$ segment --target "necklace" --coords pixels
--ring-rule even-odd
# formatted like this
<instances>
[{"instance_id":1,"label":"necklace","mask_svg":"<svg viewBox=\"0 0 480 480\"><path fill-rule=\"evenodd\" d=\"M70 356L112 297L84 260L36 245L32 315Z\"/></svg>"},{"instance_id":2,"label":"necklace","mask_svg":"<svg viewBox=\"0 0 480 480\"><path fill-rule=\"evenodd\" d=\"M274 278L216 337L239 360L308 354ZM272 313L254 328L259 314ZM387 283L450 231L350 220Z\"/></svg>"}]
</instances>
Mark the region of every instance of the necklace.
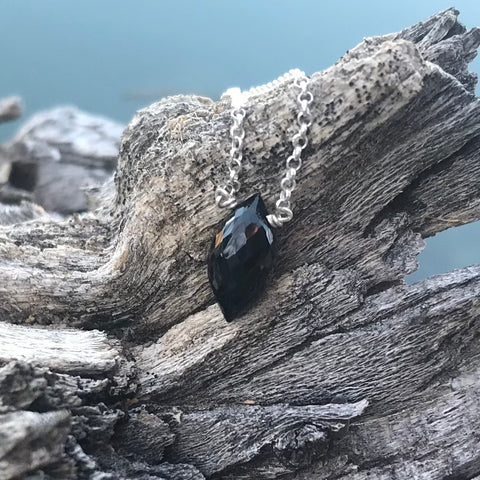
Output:
<instances>
[{"instance_id":1,"label":"necklace","mask_svg":"<svg viewBox=\"0 0 480 480\"><path fill-rule=\"evenodd\" d=\"M232 108L231 112L232 124L230 129L231 143L230 157L227 163L229 176L224 186L217 187L215 193L215 201L218 207L234 209L213 240L208 259L208 276L213 292L226 320L230 321L243 314L264 289L266 280L272 269L275 252L275 237L273 229L281 227L292 219L291 195L296 186L296 175L302 164L301 154L307 143L307 131L312 121L309 105L313 100L313 96L309 89L309 81L304 72L294 69L270 83L242 92L237 88L229 89L226 93L231 99ZM242 168L242 150L245 133L243 122L246 115L245 105L247 100L266 92L286 82L292 82L294 86L300 90L297 97L299 108L297 115L298 131L292 138L292 152L286 161L285 173L280 183L281 190L279 198L276 202L274 213L269 214L259 192L237 205L236 194L240 190L239 174Z\"/></svg>"}]
</instances>

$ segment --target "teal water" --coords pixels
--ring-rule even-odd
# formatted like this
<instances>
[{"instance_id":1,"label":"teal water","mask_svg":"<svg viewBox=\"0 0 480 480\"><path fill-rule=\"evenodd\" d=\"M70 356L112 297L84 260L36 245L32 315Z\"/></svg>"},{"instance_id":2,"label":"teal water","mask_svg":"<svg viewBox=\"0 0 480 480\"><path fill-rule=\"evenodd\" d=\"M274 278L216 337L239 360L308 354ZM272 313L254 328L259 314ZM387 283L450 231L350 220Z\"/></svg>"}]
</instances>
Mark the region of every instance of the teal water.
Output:
<instances>
[{"instance_id":1,"label":"teal water","mask_svg":"<svg viewBox=\"0 0 480 480\"><path fill-rule=\"evenodd\" d=\"M62 0L0 0L0 96L19 94L24 98L27 108L26 115L60 104L74 104L85 110L106 115L126 123L138 109L166 95L178 93L196 93L216 98L229 86L248 87L269 81L293 67L299 67L309 73L328 67L364 37L398 31L452 5L449 1L437 0L390 2L383 0L346 1L294 0L242 0L237 2L221 0L142 0L132 1L112 0L75 2ZM420 268L409 280L413 281L458 267L480 262L480 222L462 227L451 229L428 240L426 250L419 256ZM480 1L460 0L453 5L459 9L461 21L469 27L480 26ZM19 122L0 126L0 141L8 138L18 126ZM478 72L480 63L475 59L470 69Z\"/></svg>"}]
</instances>

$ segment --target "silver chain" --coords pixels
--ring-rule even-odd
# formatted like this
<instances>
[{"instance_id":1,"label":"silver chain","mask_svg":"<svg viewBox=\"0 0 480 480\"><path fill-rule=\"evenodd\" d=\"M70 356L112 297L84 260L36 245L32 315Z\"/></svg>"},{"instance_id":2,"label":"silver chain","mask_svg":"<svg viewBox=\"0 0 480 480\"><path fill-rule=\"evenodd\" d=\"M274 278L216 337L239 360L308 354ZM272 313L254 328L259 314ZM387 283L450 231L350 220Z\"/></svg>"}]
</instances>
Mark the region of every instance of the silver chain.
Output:
<instances>
[{"instance_id":1,"label":"silver chain","mask_svg":"<svg viewBox=\"0 0 480 480\"><path fill-rule=\"evenodd\" d=\"M242 167L243 149L243 141L245 136L245 132L243 126L243 121L246 114L244 107L243 109L244 98L242 98L242 93L239 88L234 88L227 91L231 98L232 104L231 116L232 120L232 125L230 129L231 143L230 156L227 164L229 171L229 177L224 187L217 187L215 194L216 205L223 208L232 208L237 204L235 195L240 188L239 174Z\"/></svg>"},{"instance_id":2,"label":"silver chain","mask_svg":"<svg viewBox=\"0 0 480 480\"><path fill-rule=\"evenodd\" d=\"M296 186L296 175L302 165L301 155L308 142L307 131L312 122L312 118L309 106L313 100L313 95L309 90L309 80L305 73L295 68L281 77L269 83L242 93L238 88L227 90L226 95L230 96L232 103L232 125L230 131L232 141L229 161L228 159L229 177L224 187L217 187L215 194L215 201L218 206L224 208L233 208L237 202L235 196L240 187L239 179L239 173L242 167L242 150L245 133L243 126L243 121L246 113L243 106L248 98L268 91L293 78L295 87L300 89L297 99L299 110L297 115L298 131L292 138L293 151L286 161L286 168L284 176L280 183L281 189L280 196L275 205L275 212L267 216L267 220L274 227L281 227L293 218L293 213L291 209L291 195Z\"/></svg>"},{"instance_id":3,"label":"silver chain","mask_svg":"<svg viewBox=\"0 0 480 480\"><path fill-rule=\"evenodd\" d=\"M299 88L300 92L297 97L297 101L299 104L299 111L297 115L297 122L299 127L299 131L292 138L293 153L286 159L286 168L284 176L280 183L281 188L280 197L277 201L275 213L267 216L267 219L273 227L281 227L285 223L289 222L293 217L293 213L291 207L291 195L296 186L296 175L302 165L302 161L301 154L308 144L307 131L312 122L312 118L309 106L313 100L313 94L308 90L309 86L309 81L305 74L295 78L295 86Z\"/></svg>"}]
</instances>

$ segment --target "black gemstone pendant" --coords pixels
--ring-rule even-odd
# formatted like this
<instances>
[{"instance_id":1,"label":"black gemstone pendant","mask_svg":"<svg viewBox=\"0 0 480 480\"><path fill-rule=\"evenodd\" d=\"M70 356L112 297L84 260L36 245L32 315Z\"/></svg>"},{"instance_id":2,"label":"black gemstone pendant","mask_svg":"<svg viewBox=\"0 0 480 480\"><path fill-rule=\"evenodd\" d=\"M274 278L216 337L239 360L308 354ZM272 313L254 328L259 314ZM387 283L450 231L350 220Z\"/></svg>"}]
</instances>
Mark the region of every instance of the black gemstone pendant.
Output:
<instances>
[{"instance_id":1,"label":"black gemstone pendant","mask_svg":"<svg viewBox=\"0 0 480 480\"><path fill-rule=\"evenodd\" d=\"M257 193L238 206L214 239L208 260L208 273L211 286L218 302L227 321L231 321L245 311L262 291L267 277L273 265L275 244L273 231L266 220L267 213L266 208L261 196Z\"/></svg>"}]
</instances>

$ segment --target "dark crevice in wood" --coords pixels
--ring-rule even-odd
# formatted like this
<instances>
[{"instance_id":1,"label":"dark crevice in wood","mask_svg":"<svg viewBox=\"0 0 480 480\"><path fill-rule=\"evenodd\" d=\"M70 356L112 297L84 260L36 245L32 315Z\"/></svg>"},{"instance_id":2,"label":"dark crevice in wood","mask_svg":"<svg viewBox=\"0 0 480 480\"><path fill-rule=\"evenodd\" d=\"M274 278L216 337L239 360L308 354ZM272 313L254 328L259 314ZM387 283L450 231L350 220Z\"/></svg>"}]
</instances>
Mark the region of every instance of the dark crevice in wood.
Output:
<instances>
[{"instance_id":1,"label":"dark crevice in wood","mask_svg":"<svg viewBox=\"0 0 480 480\"><path fill-rule=\"evenodd\" d=\"M9 178L9 182L13 187L24 190L29 191L33 190L37 181L37 163L15 163L11 165L11 170Z\"/></svg>"},{"instance_id":2,"label":"dark crevice in wood","mask_svg":"<svg viewBox=\"0 0 480 480\"><path fill-rule=\"evenodd\" d=\"M463 465L454 473L445 475L441 480L475 480L480 474L480 455Z\"/></svg>"},{"instance_id":3,"label":"dark crevice in wood","mask_svg":"<svg viewBox=\"0 0 480 480\"><path fill-rule=\"evenodd\" d=\"M480 137L475 137L470 139L457 151L439 162L424 170L411 181L406 188L388 203L383 209L376 214L365 228L363 234L364 238L373 235L375 228L384 220L396 213L405 212L414 217L415 212L412 208L411 200L415 197L415 190L424 182L434 178L439 173L446 171L452 167L458 157L466 152L480 141Z\"/></svg>"},{"instance_id":4,"label":"dark crevice in wood","mask_svg":"<svg viewBox=\"0 0 480 480\"><path fill-rule=\"evenodd\" d=\"M376 284L367 289L365 293L365 297L367 297L378 294L387 290L394 287L402 284L402 281L385 281L378 284Z\"/></svg>"}]
</instances>

